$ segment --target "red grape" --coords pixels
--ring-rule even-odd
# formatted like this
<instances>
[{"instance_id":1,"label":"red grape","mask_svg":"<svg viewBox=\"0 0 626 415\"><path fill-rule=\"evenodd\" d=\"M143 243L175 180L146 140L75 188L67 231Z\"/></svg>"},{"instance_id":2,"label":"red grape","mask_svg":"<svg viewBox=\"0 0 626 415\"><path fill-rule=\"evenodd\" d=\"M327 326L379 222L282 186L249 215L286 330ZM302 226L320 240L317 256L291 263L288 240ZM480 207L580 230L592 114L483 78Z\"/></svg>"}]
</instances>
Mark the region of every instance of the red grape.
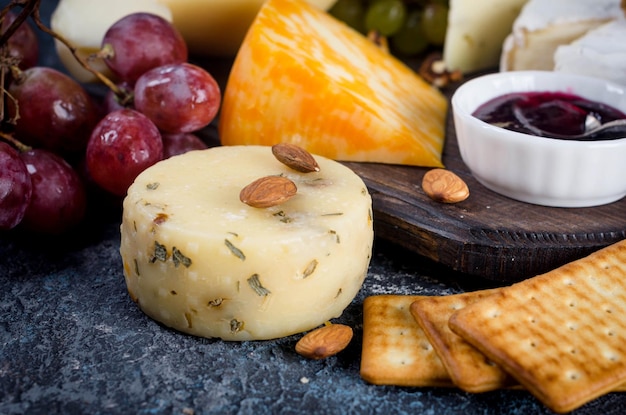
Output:
<instances>
[{"instance_id":1,"label":"red grape","mask_svg":"<svg viewBox=\"0 0 626 415\"><path fill-rule=\"evenodd\" d=\"M197 136L191 133L181 133L177 134L163 133L162 136L164 149L163 154L164 159L177 155L183 154L189 151L206 149L209 146Z\"/></svg>"},{"instance_id":2,"label":"red grape","mask_svg":"<svg viewBox=\"0 0 626 415\"><path fill-rule=\"evenodd\" d=\"M98 111L87 91L78 83L68 76L53 68L37 66L26 70L19 79L14 80L9 87L10 94L17 100L19 115L15 128L16 137L25 143L60 153L77 152L84 151L89 136L98 119ZM16 108L10 99L8 107L12 117L16 114Z\"/></svg>"},{"instance_id":3,"label":"red grape","mask_svg":"<svg viewBox=\"0 0 626 415\"><path fill-rule=\"evenodd\" d=\"M213 77L205 70L188 62L157 67L143 74L137 81L134 88L134 102L135 108L149 117L161 131L172 133L180 133L196 131L208 125L216 116L220 106L221 94L219 86Z\"/></svg>"},{"instance_id":4,"label":"red grape","mask_svg":"<svg viewBox=\"0 0 626 415\"><path fill-rule=\"evenodd\" d=\"M128 108L132 108L132 97L126 102L121 102L121 100L126 100L126 97L132 93L133 88L129 84L125 82L120 82L117 86L123 93L124 96L122 97L117 96L115 92L110 89L105 93L103 101L103 109L105 114L121 109Z\"/></svg>"},{"instance_id":5,"label":"red grape","mask_svg":"<svg viewBox=\"0 0 626 415\"><path fill-rule=\"evenodd\" d=\"M37 38L35 33L31 26L27 23L23 22L8 40L8 47L9 55L19 61L18 66L22 71L36 65L38 60L39 47ZM17 15L10 10L3 20L0 26L0 32L4 33L16 19Z\"/></svg>"},{"instance_id":6,"label":"red grape","mask_svg":"<svg viewBox=\"0 0 626 415\"><path fill-rule=\"evenodd\" d=\"M112 51L112 56L105 59L107 66L122 80L132 84L144 73L153 68L167 64L185 62L188 58L188 51L187 46L180 32L168 21L156 15L148 13L133 13L122 18L116 22L108 29L103 38L102 47L110 47Z\"/></svg>"},{"instance_id":7,"label":"red grape","mask_svg":"<svg viewBox=\"0 0 626 415\"><path fill-rule=\"evenodd\" d=\"M144 115L137 111L130 109L121 109L107 114L95 127L87 145L86 158L87 169L94 182L114 195L123 196L138 174L163 158L163 144L160 132L154 124Z\"/></svg>"},{"instance_id":8,"label":"red grape","mask_svg":"<svg viewBox=\"0 0 626 415\"><path fill-rule=\"evenodd\" d=\"M4 142L0 142L0 229L5 230L13 228L21 222L31 199L32 189L31 179L25 164L16 150Z\"/></svg>"},{"instance_id":9,"label":"red grape","mask_svg":"<svg viewBox=\"0 0 626 415\"><path fill-rule=\"evenodd\" d=\"M86 195L83 183L78 174L66 161L59 156L49 151L42 149L33 149L20 154L30 174L33 188L31 200L21 224L25 229L41 233L58 234L68 231L82 221L86 212Z\"/></svg>"}]
</instances>

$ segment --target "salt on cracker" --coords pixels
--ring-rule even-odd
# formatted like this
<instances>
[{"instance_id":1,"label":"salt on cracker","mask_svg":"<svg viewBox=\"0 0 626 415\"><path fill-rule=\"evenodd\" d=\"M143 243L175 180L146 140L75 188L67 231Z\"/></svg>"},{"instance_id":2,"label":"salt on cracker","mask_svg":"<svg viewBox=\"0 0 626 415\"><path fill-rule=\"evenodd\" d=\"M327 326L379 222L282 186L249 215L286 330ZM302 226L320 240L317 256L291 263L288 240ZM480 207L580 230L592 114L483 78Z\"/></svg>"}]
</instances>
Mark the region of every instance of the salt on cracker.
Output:
<instances>
[{"instance_id":1,"label":"salt on cracker","mask_svg":"<svg viewBox=\"0 0 626 415\"><path fill-rule=\"evenodd\" d=\"M424 331L427 337L442 361L455 385L465 391L475 393L484 392L505 387L510 387L517 384L512 377L462 338L449 329L448 320L453 313L490 295L496 293L499 289L482 290L453 295L425 297L412 303L410 307L410 312Z\"/></svg>"},{"instance_id":2,"label":"salt on cracker","mask_svg":"<svg viewBox=\"0 0 626 415\"><path fill-rule=\"evenodd\" d=\"M626 380L626 239L554 270L507 287L484 299L455 312L449 319L449 327L506 370L550 409L556 412L568 412L615 388Z\"/></svg>"},{"instance_id":3,"label":"salt on cracker","mask_svg":"<svg viewBox=\"0 0 626 415\"><path fill-rule=\"evenodd\" d=\"M421 296L399 295L378 295L368 297L364 300L363 309L363 340L360 373L362 378L371 384L405 386L454 386L444 366L420 327L410 313L409 309L412 302L422 297Z\"/></svg>"}]
</instances>

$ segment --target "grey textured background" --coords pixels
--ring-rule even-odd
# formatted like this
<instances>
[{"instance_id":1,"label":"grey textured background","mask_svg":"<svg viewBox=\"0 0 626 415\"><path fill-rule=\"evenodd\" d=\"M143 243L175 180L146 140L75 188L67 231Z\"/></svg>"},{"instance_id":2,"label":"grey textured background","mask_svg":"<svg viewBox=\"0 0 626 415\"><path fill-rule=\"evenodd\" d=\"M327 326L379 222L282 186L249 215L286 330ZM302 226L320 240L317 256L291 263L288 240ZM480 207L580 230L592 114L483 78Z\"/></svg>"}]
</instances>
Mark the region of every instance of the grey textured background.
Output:
<instances>
[{"instance_id":1,"label":"grey textured background","mask_svg":"<svg viewBox=\"0 0 626 415\"><path fill-rule=\"evenodd\" d=\"M293 414L308 413L331 414L551 414L537 400L524 391L507 390L478 394L468 394L455 389L435 388L407 388L369 385L359 377L362 328L362 302L365 296L375 294L448 294L487 286L483 282L453 273L430 262L406 255L392 245L377 245L364 288L338 321L351 325L356 331L350 346L338 355L321 361L309 361L293 351L298 335L271 341L234 343L193 337L165 328L144 315L128 297L122 274L117 220L112 219L85 227L69 241L50 240L11 233L0 236L0 414L190 414ZM612 393L583 407L576 414L622 414L626 405L626 394Z\"/></svg>"},{"instance_id":2,"label":"grey textured background","mask_svg":"<svg viewBox=\"0 0 626 415\"><path fill-rule=\"evenodd\" d=\"M91 206L89 221L80 230L64 238L47 238L15 232L0 233L0 414L302 414L476 414L489 415L512 414L551 414L526 391L511 390L469 395L456 389L387 387L368 385L359 376L363 298L375 294L447 294L489 286L489 282L458 274L392 246L377 242L368 276L361 292L337 322L349 324L356 330L351 346L338 355L321 361L309 361L293 352L298 335L270 341L236 343L192 337L172 331L147 318L128 297L123 278L119 247L119 210L106 203L100 211ZM623 414L626 407L626 394L612 393L581 408L574 414ZM42 55L42 65L59 66L49 48ZM47 18L57 1L43 0L42 15Z\"/></svg>"}]
</instances>

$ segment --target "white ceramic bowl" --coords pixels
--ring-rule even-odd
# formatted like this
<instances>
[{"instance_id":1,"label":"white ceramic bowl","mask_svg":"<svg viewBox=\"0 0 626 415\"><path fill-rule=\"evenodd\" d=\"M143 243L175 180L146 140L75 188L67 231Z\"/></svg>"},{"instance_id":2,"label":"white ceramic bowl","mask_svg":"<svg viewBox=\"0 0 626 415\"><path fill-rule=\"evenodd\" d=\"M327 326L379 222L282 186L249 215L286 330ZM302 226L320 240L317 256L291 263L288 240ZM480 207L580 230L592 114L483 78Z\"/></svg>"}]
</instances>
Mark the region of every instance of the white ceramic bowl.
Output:
<instances>
[{"instance_id":1,"label":"white ceramic bowl","mask_svg":"<svg viewBox=\"0 0 626 415\"><path fill-rule=\"evenodd\" d=\"M480 105L495 97L512 92L557 91L579 95L588 99L608 104L626 113L626 87L603 80L584 76L544 71L515 71L490 74L472 79L460 86L454 94L451 101L457 138L462 158L475 178L486 187L505 196L524 202L555 207L586 207L607 204L618 200L626 195L626 138L597 141L582 141L562 140L535 136L511 131L486 123L471 115Z\"/></svg>"}]
</instances>

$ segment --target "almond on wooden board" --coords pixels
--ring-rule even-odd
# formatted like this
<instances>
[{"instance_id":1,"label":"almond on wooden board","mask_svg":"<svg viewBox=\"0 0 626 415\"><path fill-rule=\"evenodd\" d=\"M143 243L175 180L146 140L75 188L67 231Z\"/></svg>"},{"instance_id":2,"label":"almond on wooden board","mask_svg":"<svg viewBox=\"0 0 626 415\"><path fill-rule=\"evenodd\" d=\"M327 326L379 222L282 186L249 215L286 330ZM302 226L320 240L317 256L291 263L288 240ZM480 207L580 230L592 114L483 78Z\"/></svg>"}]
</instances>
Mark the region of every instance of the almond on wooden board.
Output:
<instances>
[{"instance_id":1,"label":"almond on wooden board","mask_svg":"<svg viewBox=\"0 0 626 415\"><path fill-rule=\"evenodd\" d=\"M436 168L428 171L424 176L422 182L422 187L425 193L433 200L444 203L456 203L464 200L468 198L470 193L467 184L458 176L454 173L446 169Z\"/></svg>"},{"instance_id":2,"label":"almond on wooden board","mask_svg":"<svg viewBox=\"0 0 626 415\"><path fill-rule=\"evenodd\" d=\"M240 193L240 200L247 205L258 208L265 208L278 205L285 202L295 195L297 191L295 183L286 177L278 176L265 176L254 181L243 188Z\"/></svg>"},{"instance_id":3,"label":"almond on wooden board","mask_svg":"<svg viewBox=\"0 0 626 415\"><path fill-rule=\"evenodd\" d=\"M297 353L305 357L318 360L332 356L345 349L350 342L353 336L353 331L351 327L341 324L330 324L311 331L301 338L296 344L295 349Z\"/></svg>"}]
</instances>

